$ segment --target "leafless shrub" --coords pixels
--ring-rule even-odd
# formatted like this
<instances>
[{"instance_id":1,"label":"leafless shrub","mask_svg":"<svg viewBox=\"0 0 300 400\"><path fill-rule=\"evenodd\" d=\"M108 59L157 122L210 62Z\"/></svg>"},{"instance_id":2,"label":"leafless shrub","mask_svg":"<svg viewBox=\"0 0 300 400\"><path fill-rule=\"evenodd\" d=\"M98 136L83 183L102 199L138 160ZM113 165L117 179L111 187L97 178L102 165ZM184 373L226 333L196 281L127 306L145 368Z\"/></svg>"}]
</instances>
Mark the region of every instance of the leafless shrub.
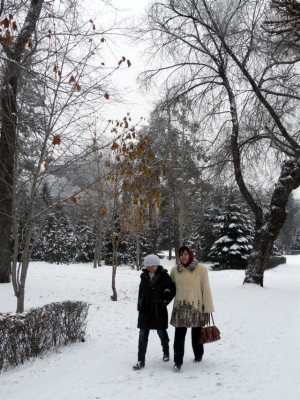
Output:
<instances>
[{"instance_id":1,"label":"leafless shrub","mask_svg":"<svg viewBox=\"0 0 300 400\"><path fill-rule=\"evenodd\" d=\"M39 308L34 308L25 313L11 314L0 315L0 370L7 370L8 366L16 366L23 363L27 359L44 354L60 346L64 346L79 341L84 341L89 305L84 302L65 301L61 303L52 303Z\"/></svg>"}]
</instances>

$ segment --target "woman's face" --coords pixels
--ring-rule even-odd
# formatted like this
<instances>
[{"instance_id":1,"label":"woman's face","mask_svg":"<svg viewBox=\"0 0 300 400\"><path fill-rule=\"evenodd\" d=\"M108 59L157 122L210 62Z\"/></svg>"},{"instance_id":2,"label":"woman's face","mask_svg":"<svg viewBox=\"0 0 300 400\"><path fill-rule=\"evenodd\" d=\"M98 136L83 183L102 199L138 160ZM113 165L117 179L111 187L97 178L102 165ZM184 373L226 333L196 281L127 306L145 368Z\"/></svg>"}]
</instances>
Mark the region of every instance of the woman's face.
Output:
<instances>
[{"instance_id":1,"label":"woman's face","mask_svg":"<svg viewBox=\"0 0 300 400\"><path fill-rule=\"evenodd\" d=\"M155 273L158 267L159 266L147 266L148 271L151 273Z\"/></svg>"},{"instance_id":2,"label":"woman's face","mask_svg":"<svg viewBox=\"0 0 300 400\"><path fill-rule=\"evenodd\" d=\"M180 256L180 261L184 264L186 264L188 262L189 258L189 253L186 249Z\"/></svg>"}]
</instances>

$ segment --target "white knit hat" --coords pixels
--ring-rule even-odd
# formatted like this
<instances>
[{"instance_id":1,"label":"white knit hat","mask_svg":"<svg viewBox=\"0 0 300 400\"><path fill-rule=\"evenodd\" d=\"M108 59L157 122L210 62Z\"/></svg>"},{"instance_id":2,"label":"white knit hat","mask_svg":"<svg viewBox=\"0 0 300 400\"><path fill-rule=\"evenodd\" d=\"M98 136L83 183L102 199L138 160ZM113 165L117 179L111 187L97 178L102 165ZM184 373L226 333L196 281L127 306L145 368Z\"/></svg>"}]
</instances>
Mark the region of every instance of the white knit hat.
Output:
<instances>
[{"instance_id":1,"label":"white knit hat","mask_svg":"<svg viewBox=\"0 0 300 400\"><path fill-rule=\"evenodd\" d=\"M152 266L159 266L160 264L160 260L158 256L154 254L149 254L151 255L147 255L144 260L144 265L145 267Z\"/></svg>"}]
</instances>

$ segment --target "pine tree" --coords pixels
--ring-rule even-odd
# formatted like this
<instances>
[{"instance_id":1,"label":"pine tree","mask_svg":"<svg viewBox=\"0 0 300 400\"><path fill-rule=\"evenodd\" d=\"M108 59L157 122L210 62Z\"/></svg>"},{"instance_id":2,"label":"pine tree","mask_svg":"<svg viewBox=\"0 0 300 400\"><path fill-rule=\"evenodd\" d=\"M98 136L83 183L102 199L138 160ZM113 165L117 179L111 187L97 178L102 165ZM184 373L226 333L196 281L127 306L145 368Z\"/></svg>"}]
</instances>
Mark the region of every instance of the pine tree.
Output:
<instances>
[{"instance_id":1,"label":"pine tree","mask_svg":"<svg viewBox=\"0 0 300 400\"><path fill-rule=\"evenodd\" d=\"M76 227L76 244L77 242L76 252L74 255L74 262L90 262L94 259L95 243L95 236L92 229L88 226L83 223L83 221L79 221Z\"/></svg>"},{"instance_id":2,"label":"pine tree","mask_svg":"<svg viewBox=\"0 0 300 400\"><path fill-rule=\"evenodd\" d=\"M71 223L65 207L57 205L53 211L49 213L49 214L40 236L36 244L36 249L33 255L34 260L38 258L51 263L67 263L75 261L78 244L74 229Z\"/></svg>"},{"instance_id":3,"label":"pine tree","mask_svg":"<svg viewBox=\"0 0 300 400\"><path fill-rule=\"evenodd\" d=\"M219 238L214 243L208 256L213 263L213 269L219 270L222 269L245 269L247 266L247 258L252 248L253 234L253 227L248 216L249 214L242 204L231 204L229 203L225 210L220 215L217 221L214 225L215 233L219 234Z\"/></svg>"},{"instance_id":4,"label":"pine tree","mask_svg":"<svg viewBox=\"0 0 300 400\"><path fill-rule=\"evenodd\" d=\"M215 233L213 229L214 224L216 221L219 210L216 206L209 204L205 203L199 210L199 204L193 214L193 221L191 220L188 227L192 227L191 233L187 238L185 242L193 249L195 257L200 261L206 261L209 252L213 244L217 238Z\"/></svg>"}]
</instances>

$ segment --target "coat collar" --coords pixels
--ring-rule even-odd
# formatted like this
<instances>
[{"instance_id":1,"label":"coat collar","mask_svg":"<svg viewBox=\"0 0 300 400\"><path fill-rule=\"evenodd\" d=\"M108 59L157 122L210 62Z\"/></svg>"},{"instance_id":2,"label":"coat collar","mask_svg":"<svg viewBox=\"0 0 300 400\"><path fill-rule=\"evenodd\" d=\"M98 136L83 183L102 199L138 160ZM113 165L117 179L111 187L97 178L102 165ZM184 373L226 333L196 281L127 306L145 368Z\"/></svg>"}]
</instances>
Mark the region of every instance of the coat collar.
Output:
<instances>
[{"instance_id":1,"label":"coat collar","mask_svg":"<svg viewBox=\"0 0 300 400\"><path fill-rule=\"evenodd\" d=\"M143 271L141 275L141 279L145 280L146 281L152 285L154 284L152 283L158 281L156 280L162 279L167 271L167 270L162 267L163 266L158 266L158 267L152 280L150 281L149 271L147 269L143 270Z\"/></svg>"},{"instance_id":2,"label":"coat collar","mask_svg":"<svg viewBox=\"0 0 300 400\"><path fill-rule=\"evenodd\" d=\"M195 270L198 264L198 262L195 258L187 267L184 267L180 261L177 267L178 272L183 272L181 271L187 270L191 271Z\"/></svg>"}]
</instances>

